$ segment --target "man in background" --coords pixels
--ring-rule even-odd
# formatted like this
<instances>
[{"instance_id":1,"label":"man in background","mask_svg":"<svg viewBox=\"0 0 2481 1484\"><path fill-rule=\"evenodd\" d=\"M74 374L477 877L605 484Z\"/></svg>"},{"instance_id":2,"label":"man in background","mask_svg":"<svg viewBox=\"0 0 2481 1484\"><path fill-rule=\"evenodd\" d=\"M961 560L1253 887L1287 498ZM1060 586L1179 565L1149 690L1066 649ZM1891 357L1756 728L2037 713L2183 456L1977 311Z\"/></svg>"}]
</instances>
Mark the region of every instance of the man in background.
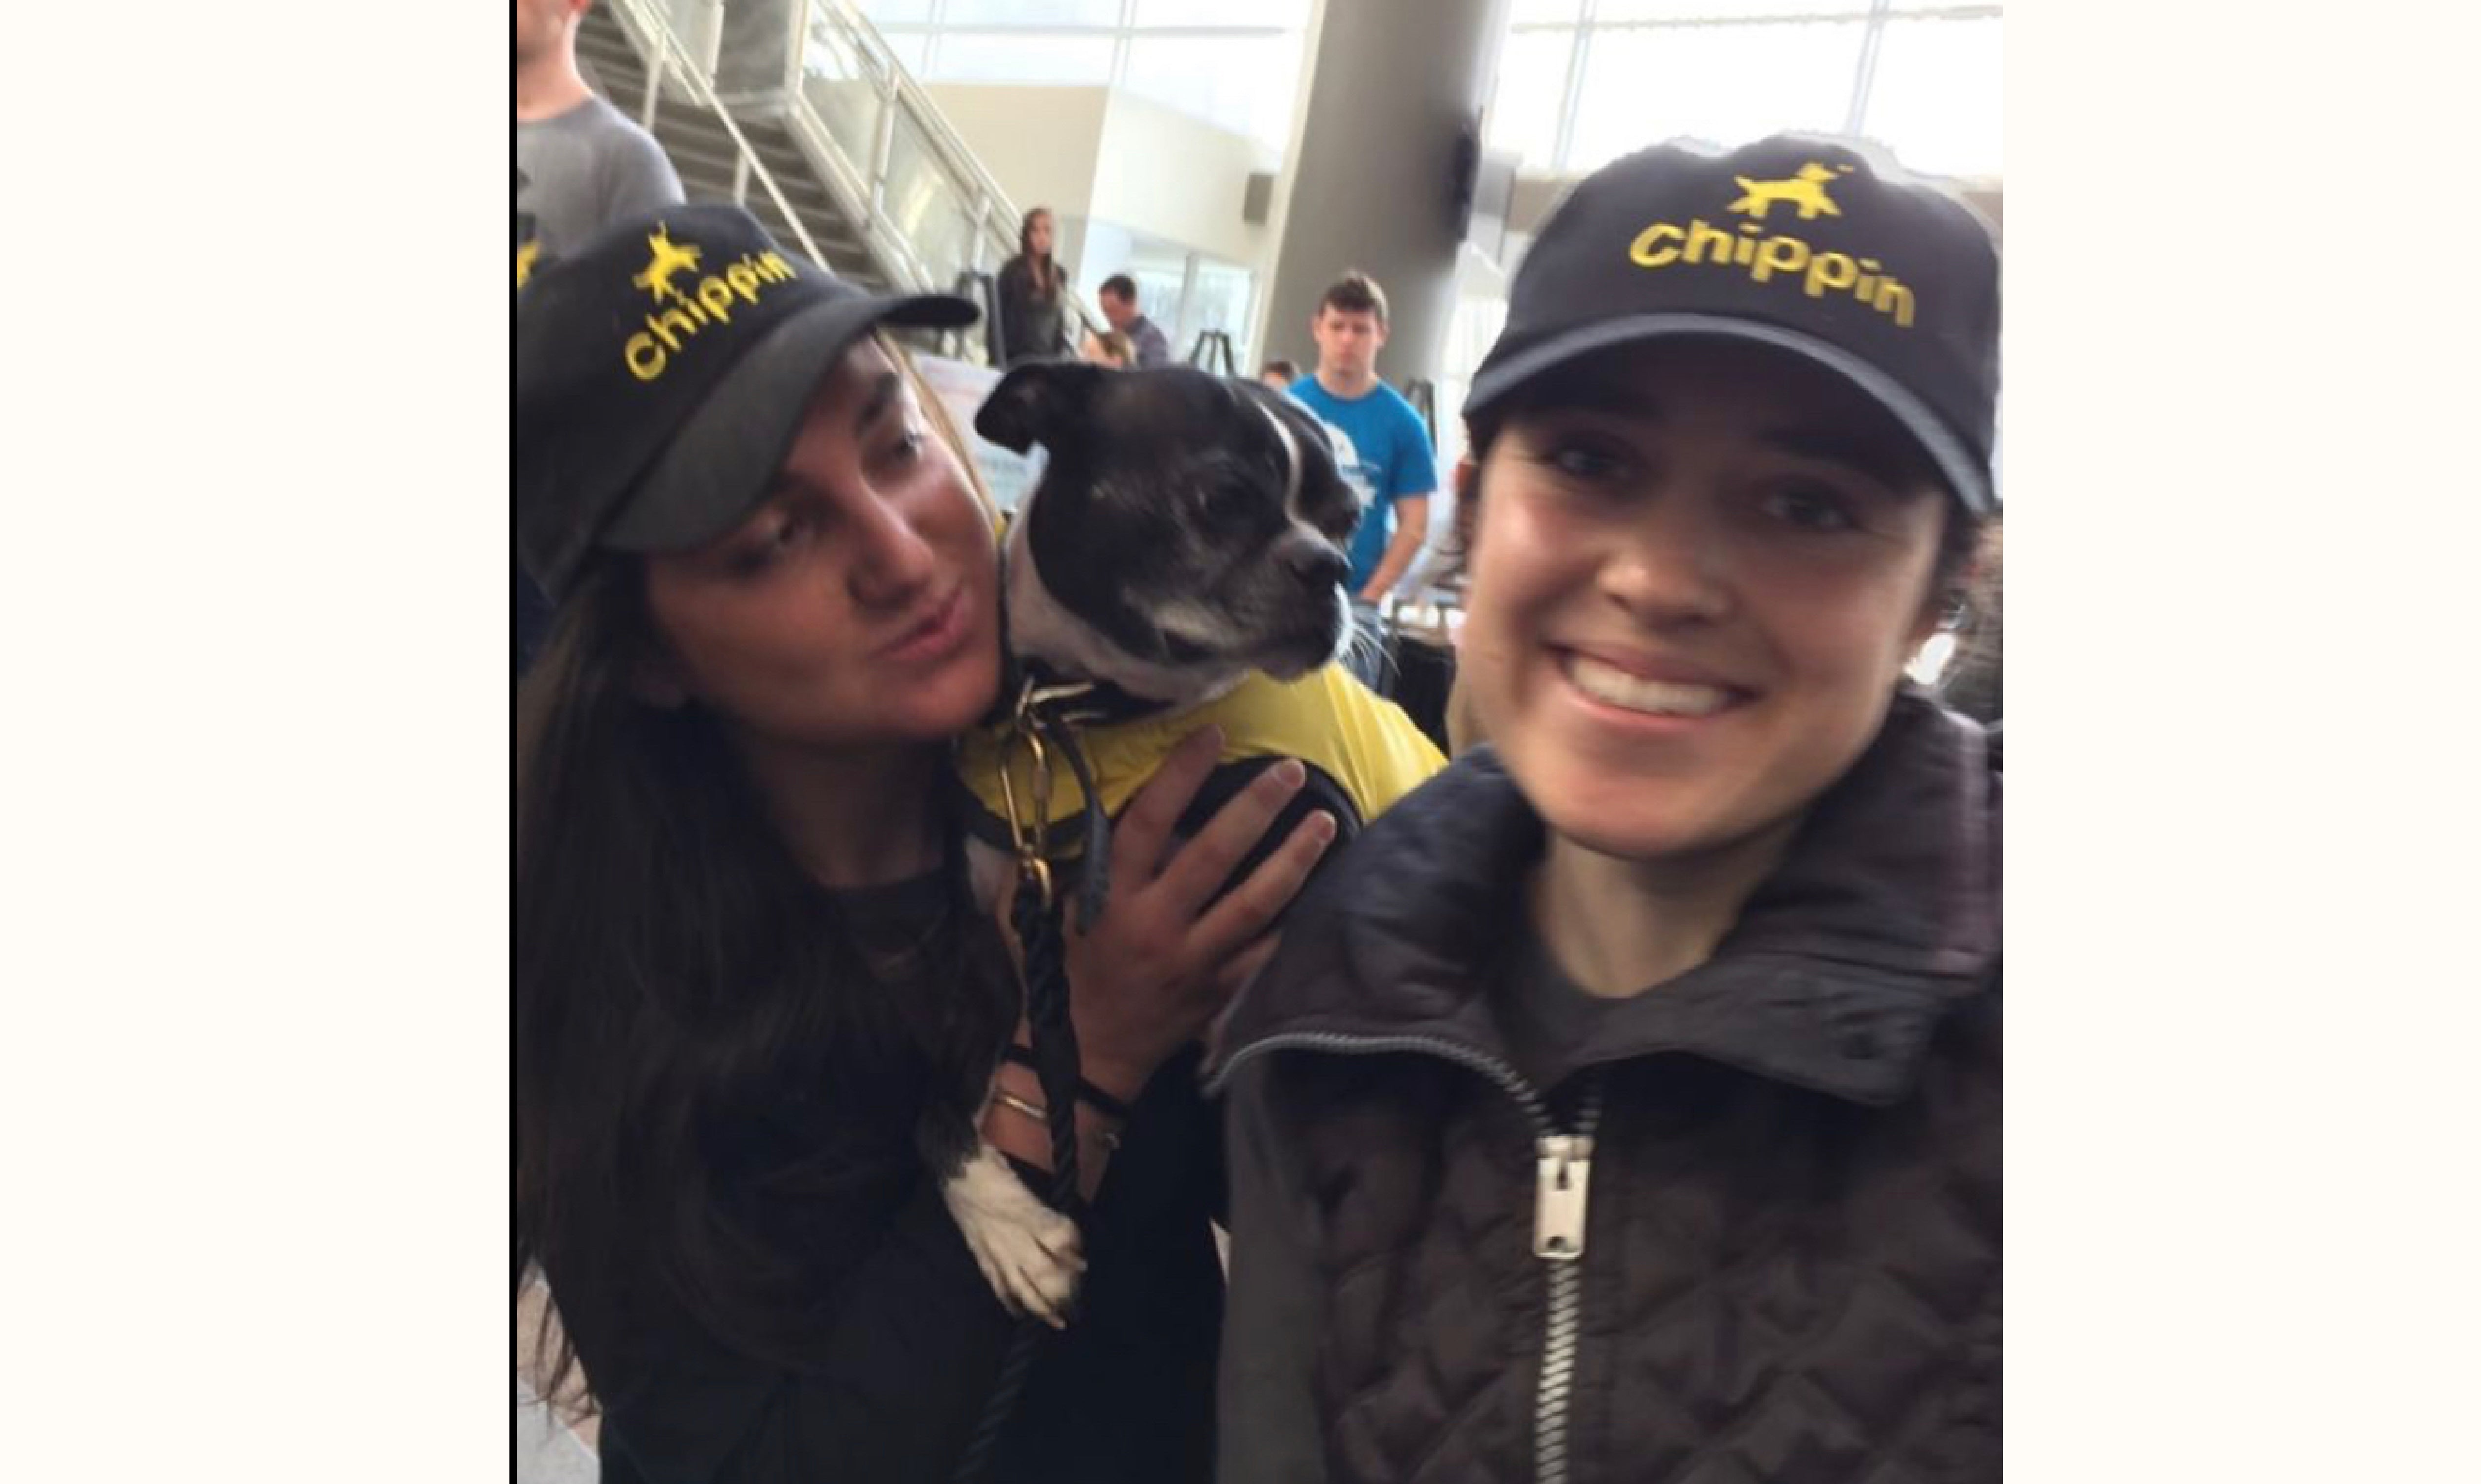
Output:
<instances>
[{"instance_id":1,"label":"man in background","mask_svg":"<svg viewBox=\"0 0 2481 1484\"><path fill-rule=\"evenodd\" d=\"M1377 610L1423 548L1427 534L1429 503L1438 486L1434 452L1427 428L1410 403L1376 376L1375 357L1388 337L1387 302L1382 289L1366 274L1353 270L1336 281L1323 294L1311 327L1319 356L1314 373L1293 384L1290 392L1330 427L1341 472L1362 501L1364 515L1351 542L1347 586L1363 630L1374 641L1384 640ZM1356 664L1365 682L1380 683L1374 666Z\"/></svg>"},{"instance_id":2,"label":"man in background","mask_svg":"<svg viewBox=\"0 0 2481 1484\"><path fill-rule=\"evenodd\" d=\"M1172 355L1164 333L1136 309L1137 289L1134 280L1124 273L1106 279L1097 293L1102 313L1112 329L1128 336L1136 351L1136 365L1141 369L1170 365Z\"/></svg>"},{"instance_id":3,"label":"man in background","mask_svg":"<svg viewBox=\"0 0 2481 1484\"><path fill-rule=\"evenodd\" d=\"M576 64L576 30L591 0L515 0L513 57L515 110L514 276L519 289L538 267L574 249L611 221L640 211L685 199L683 189L669 159L645 131L589 90ZM513 560L513 669L520 675L550 623L551 604Z\"/></svg>"},{"instance_id":4,"label":"man in background","mask_svg":"<svg viewBox=\"0 0 2481 1484\"><path fill-rule=\"evenodd\" d=\"M521 285L539 264L568 252L614 219L685 198L682 186L667 157L644 130L588 89L575 60L576 30L591 0L515 0L516 281Z\"/></svg>"}]
</instances>

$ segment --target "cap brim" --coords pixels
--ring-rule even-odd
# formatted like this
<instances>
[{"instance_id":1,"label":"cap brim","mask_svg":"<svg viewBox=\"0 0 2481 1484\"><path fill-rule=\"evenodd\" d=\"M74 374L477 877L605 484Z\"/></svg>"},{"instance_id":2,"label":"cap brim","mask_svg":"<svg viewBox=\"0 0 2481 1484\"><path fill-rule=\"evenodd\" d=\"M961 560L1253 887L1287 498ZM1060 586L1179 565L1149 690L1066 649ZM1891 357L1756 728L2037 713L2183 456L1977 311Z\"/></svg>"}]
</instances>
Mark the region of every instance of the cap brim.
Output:
<instances>
[{"instance_id":1,"label":"cap brim","mask_svg":"<svg viewBox=\"0 0 2481 1484\"><path fill-rule=\"evenodd\" d=\"M1831 344L1763 321L1690 313L1660 313L1613 320L1577 328L1526 351L1476 378L1465 403L1466 417L1473 417L1538 377L1584 355L1620 345L1690 336L1730 338L1773 347L1800 355L1841 378L1885 409L1918 442L1956 498L1974 515L1992 515L1998 507L1990 466L1975 456L1929 405L1878 368Z\"/></svg>"},{"instance_id":2,"label":"cap brim","mask_svg":"<svg viewBox=\"0 0 2481 1484\"><path fill-rule=\"evenodd\" d=\"M800 309L752 346L711 390L624 498L621 512L602 534L599 545L639 554L701 548L735 529L763 499L819 384L832 364L863 334L880 325L933 328L956 328L973 323L979 311L970 299L936 294L836 299Z\"/></svg>"}]
</instances>

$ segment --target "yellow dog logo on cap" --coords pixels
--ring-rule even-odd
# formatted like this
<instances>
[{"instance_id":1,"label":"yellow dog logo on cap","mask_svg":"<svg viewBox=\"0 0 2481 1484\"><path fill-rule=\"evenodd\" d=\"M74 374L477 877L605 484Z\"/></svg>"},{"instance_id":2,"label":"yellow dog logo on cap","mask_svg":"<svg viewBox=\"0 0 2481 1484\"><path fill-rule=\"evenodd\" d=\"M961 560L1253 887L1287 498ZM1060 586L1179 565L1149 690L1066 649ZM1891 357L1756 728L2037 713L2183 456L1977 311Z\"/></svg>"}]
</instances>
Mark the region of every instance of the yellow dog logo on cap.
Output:
<instances>
[{"instance_id":1,"label":"yellow dog logo on cap","mask_svg":"<svg viewBox=\"0 0 2481 1484\"><path fill-rule=\"evenodd\" d=\"M677 299L684 298L670 284L674 273L697 268L702 250L697 246L679 247L669 240L667 227L659 223L658 230L647 238L652 256L647 269L631 279L633 285L647 290L652 297L660 300L668 295Z\"/></svg>"},{"instance_id":2,"label":"yellow dog logo on cap","mask_svg":"<svg viewBox=\"0 0 2481 1484\"><path fill-rule=\"evenodd\" d=\"M1875 257L1819 248L1789 233L1773 233L1761 224L1771 203L1781 200L1796 206L1801 220L1843 215L1826 192L1827 183L1852 169L1810 162L1787 180L1763 181L1735 175L1744 194L1727 204L1726 211L1751 219L1737 223L1737 233L1698 216L1684 223L1659 221L1648 224L1629 245L1626 255L1641 269L1658 270L1681 264L1740 269L1755 283L1793 281L1807 298L1849 297L1908 329L1916 321L1914 291Z\"/></svg>"},{"instance_id":3,"label":"yellow dog logo on cap","mask_svg":"<svg viewBox=\"0 0 2481 1484\"><path fill-rule=\"evenodd\" d=\"M647 291L662 308L643 317L644 328L627 338L622 352L629 371L641 381L653 381L703 328L729 323L737 307L756 304L767 289L797 277L792 266L775 250L748 254L682 287L674 285L675 274L697 273L703 252L699 246L674 244L661 222L647 238L651 258L646 268L631 279L632 284Z\"/></svg>"},{"instance_id":4,"label":"yellow dog logo on cap","mask_svg":"<svg viewBox=\"0 0 2481 1484\"><path fill-rule=\"evenodd\" d=\"M1765 182L1736 174L1735 178L1745 194L1727 205L1727 210L1763 220L1773 202L1781 201L1797 207L1800 219L1807 221L1822 215L1839 216L1842 215L1824 188L1839 173L1848 172L1851 167L1832 168L1813 161L1802 166L1792 178Z\"/></svg>"}]
</instances>

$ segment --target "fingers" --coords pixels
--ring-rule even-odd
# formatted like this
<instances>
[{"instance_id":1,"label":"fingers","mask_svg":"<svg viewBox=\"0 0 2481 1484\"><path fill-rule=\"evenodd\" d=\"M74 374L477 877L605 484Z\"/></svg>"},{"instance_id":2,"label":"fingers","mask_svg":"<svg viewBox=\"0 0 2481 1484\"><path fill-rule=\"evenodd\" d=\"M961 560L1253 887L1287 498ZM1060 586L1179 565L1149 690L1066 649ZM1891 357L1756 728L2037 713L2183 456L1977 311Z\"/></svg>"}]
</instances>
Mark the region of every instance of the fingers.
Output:
<instances>
[{"instance_id":1,"label":"fingers","mask_svg":"<svg viewBox=\"0 0 2481 1484\"><path fill-rule=\"evenodd\" d=\"M1110 865L1115 881L1142 883L1153 878L1168 847L1173 828L1212 770L1224 743L1220 728L1210 725L1188 735L1169 755L1152 778L1139 790L1115 827Z\"/></svg>"},{"instance_id":2,"label":"fingers","mask_svg":"<svg viewBox=\"0 0 2481 1484\"><path fill-rule=\"evenodd\" d=\"M1248 786L1219 808L1206 825L1175 854L1162 872L1161 886L1183 912L1189 912L1206 902L1249 853L1306 779L1305 768L1297 759L1286 759L1259 774Z\"/></svg>"},{"instance_id":3,"label":"fingers","mask_svg":"<svg viewBox=\"0 0 2481 1484\"><path fill-rule=\"evenodd\" d=\"M1193 940L1211 959L1232 954L1267 930L1293 899L1339 831L1335 817L1321 809L1305 818L1276 850L1198 922ZM1185 850L1177 865L1190 853Z\"/></svg>"}]
</instances>

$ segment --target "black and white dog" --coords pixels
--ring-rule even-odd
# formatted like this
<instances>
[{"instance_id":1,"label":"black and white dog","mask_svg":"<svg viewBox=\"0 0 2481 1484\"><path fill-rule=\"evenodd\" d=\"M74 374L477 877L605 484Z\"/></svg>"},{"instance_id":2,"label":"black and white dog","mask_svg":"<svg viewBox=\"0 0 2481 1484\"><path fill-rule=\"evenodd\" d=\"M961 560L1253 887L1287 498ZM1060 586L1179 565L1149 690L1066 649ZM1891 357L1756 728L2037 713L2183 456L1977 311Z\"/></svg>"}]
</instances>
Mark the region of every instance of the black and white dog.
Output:
<instances>
[{"instance_id":1,"label":"black and white dog","mask_svg":"<svg viewBox=\"0 0 2481 1484\"><path fill-rule=\"evenodd\" d=\"M1359 503L1335 467L1325 426L1297 402L1262 385L1178 366L1130 374L1067 362L1021 366L999 384L975 418L982 436L1020 453L1039 442L1049 460L1011 531L1005 560L1010 644L1019 656L1171 706L1195 706L1228 690L1252 668L1291 680L1331 661L1350 629L1344 547L1361 517Z\"/></svg>"},{"instance_id":2,"label":"black and white dog","mask_svg":"<svg viewBox=\"0 0 2481 1484\"><path fill-rule=\"evenodd\" d=\"M1338 472L1324 427L1299 404L1262 385L1180 367L1130 372L1066 362L1021 365L1000 381L974 420L982 436L1020 453L1041 443L1048 462L1007 534L1004 564L1009 642L1014 655L1066 680L1097 680L1170 713L1192 713L1238 688L1254 670L1280 681L1300 678L1335 660L1351 633L1343 545L1358 523L1360 505ZM921 1141L952 1211L984 1275L1009 1310L1061 1323L1082 1267L1077 1226L1034 1197L978 1132L1007 1035L1004 1027L973 1067L974 1081L927 1117ZM1005 855L978 851L978 881L1008 869ZM1305 809L1279 817L1260 849L1271 849ZM1184 828L1229 794L1207 790Z\"/></svg>"}]
</instances>

